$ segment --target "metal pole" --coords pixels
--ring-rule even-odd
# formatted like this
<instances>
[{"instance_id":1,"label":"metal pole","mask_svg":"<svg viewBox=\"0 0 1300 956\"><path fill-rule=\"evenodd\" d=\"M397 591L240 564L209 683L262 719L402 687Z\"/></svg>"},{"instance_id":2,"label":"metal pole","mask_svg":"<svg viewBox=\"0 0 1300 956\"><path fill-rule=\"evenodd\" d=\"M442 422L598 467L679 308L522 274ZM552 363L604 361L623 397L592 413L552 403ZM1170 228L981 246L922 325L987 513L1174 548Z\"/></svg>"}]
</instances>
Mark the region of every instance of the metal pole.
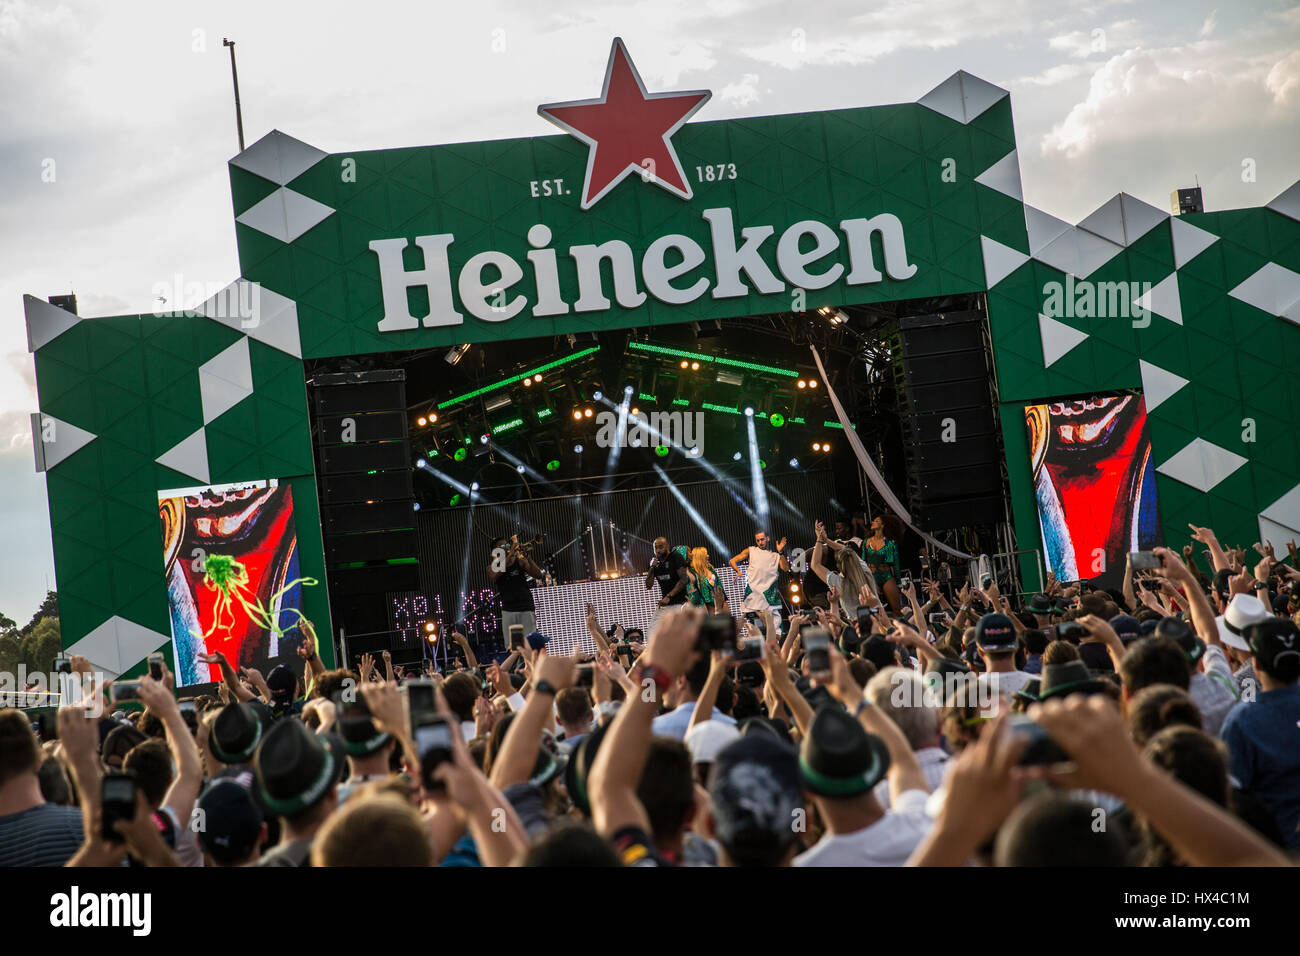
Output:
<instances>
[{"instance_id":1,"label":"metal pole","mask_svg":"<svg viewBox=\"0 0 1300 956\"><path fill-rule=\"evenodd\" d=\"M223 46L228 47L230 51L230 55L236 112L239 146L241 154L245 149L245 142L242 121L242 116L235 55L235 42L223 37Z\"/></svg>"}]
</instances>

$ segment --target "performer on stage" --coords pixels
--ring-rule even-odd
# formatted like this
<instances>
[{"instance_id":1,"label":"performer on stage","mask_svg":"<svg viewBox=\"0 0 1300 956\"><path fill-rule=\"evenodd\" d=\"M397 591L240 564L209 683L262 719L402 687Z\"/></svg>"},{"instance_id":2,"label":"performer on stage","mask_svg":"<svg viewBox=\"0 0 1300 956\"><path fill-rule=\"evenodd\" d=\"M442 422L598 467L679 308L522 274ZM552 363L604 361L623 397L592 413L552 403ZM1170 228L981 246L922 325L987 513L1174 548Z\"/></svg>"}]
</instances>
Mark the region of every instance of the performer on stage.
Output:
<instances>
[{"instance_id":1,"label":"performer on stage","mask_svg":"<svg viewBox=\"0 0 1300 956\"><path fill-rule=\"evenodd\" d=\"M747 614L771 610L775 624L779 627L781 600L778 588L779 571L790 572L790 565L785 554L786 538L781 538L774 551L767 549L771 540L765 531L758 531L755 535L755 544L730 559L731 568L739 574L739 563L748 562L747 580L745 594L741 609Z\"/></svg>"},{"instance_id":2,"label":"performer on stage","mask_svg":"<svg viewBox=\"0 0 1300 956\"><path fill-rule=\"evenodd\" d=\"M708 550L703 547L697 547L690 552L691 560L687 571L689 579L687 594L690 603L695 606L705 608L710 613L718 614L725 613L727 609L727 597L715 570L709 562Z\"/></svg>"},{"instance_id":3,"label":"performer on stage","mask_svg":"<svg viewBox=\"0 0 1300 956\"><path fill-rule=\"evenodd\" d=\"M500 599L502 607L501 621L503 638L508 640L509 628L513 625L523 625L525 635L537 630L534 600L528 582L530 577L540 580L545 573L522 548L518 540L518 535L508 538L502 537L494 538L492 542L492 560L488 569L489 581Z\"/></svg>"},{"instance_id":4,"label":"performer on stage","mask_svg":"<svg viewBox=\"0 0 1300 956\"><path fill-rule=\"evenodd\" d=\"M862 557L873 572L876 584L876 591L883 596L894 613L899 613L901 608L901 599L897 581L899 561L896 541L887 536L885 521L881 516L876 516L872 521L870 527L871 534L862 543Z\"/></svg>"},{"instance_id":5,"label":"performer on stage","mask_svg":"<svg viewBox=\"0 0 1300 956\"><path fill-rule=\"evenodd\" d=\"M671 548L666 537L658 537L654 542L655 557L650 566L646 578L646 589L651 590L657 580L661 590L661 596L652 622L657 619L665 608L687 603L687 589L690 583L687 571L688 563L679 549Z\"/></svg>"},{"instance_id":6,"label":"performer on stage","mask_svg":"<svg viewBox=\"0 0 1300 956\"><path fill-rule=\"evenodd\" d=\"M862 587L867 587L874 593L879 594L867 567L852 546L841 541L829 539L824 524L819 521L815 524L816 544L811 562L813 573L829 588L838 588L840 596L840 608L851 623L855 620ZM825 550L833 551L833 567L828 567L822 562Z\"/></svg>"}]
</instances>

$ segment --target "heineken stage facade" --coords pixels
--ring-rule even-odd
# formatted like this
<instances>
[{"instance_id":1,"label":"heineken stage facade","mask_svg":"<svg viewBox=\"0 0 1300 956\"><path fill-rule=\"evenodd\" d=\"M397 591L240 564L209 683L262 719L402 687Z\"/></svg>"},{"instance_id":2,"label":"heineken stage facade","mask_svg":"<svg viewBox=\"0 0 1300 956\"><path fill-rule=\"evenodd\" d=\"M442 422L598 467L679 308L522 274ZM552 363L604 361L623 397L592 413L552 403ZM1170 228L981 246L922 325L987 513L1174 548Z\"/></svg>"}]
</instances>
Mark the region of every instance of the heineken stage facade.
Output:
<instances>
[{"instance_id":1,"label":"heineken stage facade","mask_svg":"<svg viewBox=\"0 0 1300 956\"><path fill-rule=\"evenodd\" d=\"M1075 226L1023 203L1009 94L959 71L913 103L731 120L709 120L706 91L649 93L617 40L599 97L538 108L561 132L520 139L328 154L277 130L229 162L241 277L193 312L83 319L32 296L24 300L41 406L33 421L38 468L46 472L64 645L111 673L137 671L148 652L165 649L185 684L208 679L192 661L204 638L226 639L246 600L277 618L287 634L240 632L258 661L288 656L294 607L316 622L327 658L351 595L378 589L416 558L413 545L386 554L381 542L407 541L388 501L411 513L411 458L358 468L348 448L393 442L424 457L410 415L356 414L326 396L383 388L372 357L531 340L544 343L509 382L550 380L603 333L629 329L640 349L672 358L707 352L656 346L658 329L771 315L854 316L853 310L906 301L976 303L988 350L1007 551L1016 553L1017 591L1037 591L1044 566L1066 580L1113 574L1113 555L1158 541L1181 547L1189 524L1210 525L1229 543L1300 536L1300 327L1300 182L1263 207L1176 216L1120 193ZM208 556L236 553L247 581L213 589ZM1102 502L1112 532L1079 527L1089 495ZM952 417L919 417L917 441L939 442ZM1124 486L1079 490L1080 461ZM953 525L932 526L913 500L911 523L941 538ZM808 348L791 346L790 365L812 367ZM460 568L463 541L451 541L445 559ZM760 414L759 433L779 423Z\"/></svg>"}]
</instances>

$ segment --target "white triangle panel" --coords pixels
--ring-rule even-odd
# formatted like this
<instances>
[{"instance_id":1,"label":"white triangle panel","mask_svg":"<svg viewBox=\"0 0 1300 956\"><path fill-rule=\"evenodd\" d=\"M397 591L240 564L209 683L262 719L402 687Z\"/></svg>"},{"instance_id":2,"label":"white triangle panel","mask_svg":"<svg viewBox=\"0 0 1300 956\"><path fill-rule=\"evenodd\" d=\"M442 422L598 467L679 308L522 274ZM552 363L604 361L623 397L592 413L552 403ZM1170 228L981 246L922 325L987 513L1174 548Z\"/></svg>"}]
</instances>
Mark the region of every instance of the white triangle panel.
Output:
<instances>
[{"instance_id":1,"label":"white triangle panel","mask_svg":"<svg viewBox=\"0 0 1300 956\"><path fill-rule=\"evenodd\" d=\"M1148 412L1159 406L1188 384L1189 380L1143 360L1139 360L1139 366L1142 382L1146 408Z\"/></svg>"},{"instance_id":2,"label":"white triangle panel","mask_svg":"<svg viewBox=\"0 0 1300 956\"><path fill-rule=\"evenodd\" d=\"M282 186L236 218L238 222L287 243L294 241L333 213L334 209Z\"/></svg>"},{"instance_id":3,"label":"white triangle panel","mask_svg":"<svg viewBox=\"0 0 1300 956\"><path fill-rule=\"evenodd\" d=\"M1236 287L1229 291L1229 295L1272 315L1281 316L1300 299L1300 275L1273 262L1268 262Z\"/></svg>"},{"instance_id":4,"label":"white triangle panel","mask_svg":"<svg viewBox=\"0 0 1300 956\"><path fill-rule=\"evenodd\" d=\"M29 352L35 352L83 320L76 315L37 297L24 294L23 301Z\"/></svg>"},{"instance_id":5,"label":"white triangle panel","mask_svg":"<svg viewBox=\"0 0 1300 956\"><path fill-rule=\"evenodd\" d=\"M155 460L160 464L205 483L210 481L205 429L201 426L199 429L160 456Z\"/></svg>"},{"instance_id":6,"label":"white triangle panel","mask_svg":"<svg viewBox=\"0 0 1300 956\"><path fill-rule=\"evenodd\" d=\"M1300 182L1299 180L1267 204L1267 208L1300 222Z\"/></svg>"},{"instance_id":7,"label":"white triangle panel","mask_svg":"<svg viewBox=\"0 0 1300 956\"><path fill-rule=\"evenodd\" d=\"M1158 472L1204 492L1209 491L1247 462L1246 458L1198 437L1157 468Z\"/></svg>"},{"instance_id":8,"label":"white triangle panel","mask_svg":"<svg viewBox=\"0 0 1300 956\"><path fill-rule=\"evenodd\" d=\"M1029 238L1029 247L1031 255L1037 257L1039 252L1053 241L1073 228L1070 224L1032 206L1024 205L1027 234Z\"/></svg>"},{"instance_id":9,"label":"white triangle panel","mask_svg":"<svg viewBox=\"0 0 1300 956\"><path fill-rule=\"evenodd\" d=\"M1038 314L1044 366L1049 367L1078 345L1088 338L1088 334L1042 314Z\"/></svg>"},{"instance_id":10,"label":"white triangle panel","mask_svg":"<svg viewBox=\"0 0 1300 956\"><path fill-rule=\"evenodd\" d=\"M170 642L170 636L159 633L120 616L114 615L66 649L68 656L75 654L85 656L96 670L103 671L108 678L115 678Z\"/></svg>"},{"instance_id":11,"label":"white triangle panel","mask_svg":"<svg viewBox=\"0 0 1300 956\"><path fill-rule=\"evenodd\" d=\"M1152 286L1150 290L1134 300L1134 304L1179 325L1183 324L1181 304L1176 271Z\"/></svg>"},{"instance_id":12,"label":"white triangle panel","mask_svg":"<svg viewBox=\"0 0 1300 956\"><path fill-rule=\"evenodd\" d=\"M296 306L294 301L259 284L240 278L200 307L198 311L214 321L241 332L258 341L298 358L302 357Z\"/></svg>"},{"instance_id":13,"label":"white triangle panel","mask_svg":"<svg viewBox=\"0 0 1300 956\"><path fill-rule=\"evenodd\" d=\"M986 236L981 236L981 247L985 269L987 287L991 289L1028 260L1028 255L998 242Z\"/></svg>"},{"instance_id":14,"label":"white triangle panel","mask_svg":"<svg viewBox=\"0 0 1300 956\"><path fill-rule=\"evenodd\" d=\"M231 160L231 164L269 180L279 185L285 185L313 166L328 154L278 130L273 130Z\"/></svg>"},{"instance_id":15,"label":"white triangle panel","mask_svg":"<svg viewBox=\"0 0 1300 956\"><path fill-rule=\"evenodd\" d=\"M949 77L919 100L919 104L924 106L963 124L968 123L1006 96L1008 92L964 71L959 71Z\"/></svg>"},{"instance_id":16,"label":"white triangle panel","mask_svg":"<svg viewBox=\"0 0 1300 956\"><path fill-rule=\"evenodd\" d=\"M1219 239L1214 234L1195 226L1178 217L1171 217L1170 220L1175 268L1181 268Z\"/></svg>"},{"instance_id":17,"label":"white triangle panel","mask_svg":"<svg viewBox=\"0 0 1300 956\"><path fill-rule=\"evenodd\" d=\"M62 462L96 438L95 434L48 415L33 412L30 417L36 472L45 472Z\"/></svg>"},{"instance_id":18,"label":"white triangle panel","mask_svg":"<svg viewBox=\"0 0 1300 956\"><path fill-rule=\"evenodd\" d=\"M976 177L974 181L1023 202L1022 189L1017 150L1013 150Z\"/></svg>"}]
</instances>

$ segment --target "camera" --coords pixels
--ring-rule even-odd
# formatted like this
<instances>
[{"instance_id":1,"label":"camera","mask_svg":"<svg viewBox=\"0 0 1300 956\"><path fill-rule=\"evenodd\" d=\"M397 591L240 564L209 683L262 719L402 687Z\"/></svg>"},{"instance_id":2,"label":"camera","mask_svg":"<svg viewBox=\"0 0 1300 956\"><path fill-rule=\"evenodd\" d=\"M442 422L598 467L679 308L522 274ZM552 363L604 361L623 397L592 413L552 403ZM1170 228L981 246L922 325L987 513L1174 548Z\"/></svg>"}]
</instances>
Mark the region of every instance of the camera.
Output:
<instances>
[{"instance_id":1,"label":"camera","mask_svg":"<svg viewBox=\"0 0 1300 956\"><path fill-rule=\"evenodd\" d=\"M734 651L737 645L737 629L735 619L728 614L707 615L700 624L696 646L698 650L706 652L717 650Z\"/></svg>"},{"instance_id":2,"label":"camera","mask_svg":"<svg viewBox=\"0 0 1300 956\"><path fill-rule=\"evenodd\" d=\"M1021 766L1034 766L1055 764L1068 761L1069 757L1051 738L1046 729L1032 719L1023 714L1013 714L1010 719L1010 729L1012 733L1028 738L1029 742L1017 763Z\"/></svg>"},{"instance_id":3,"label":"camera","mask_svg":"<svg viewBox=\"0 0 1300 956\"><path fill-rule=\"evenodd\" d=\"M739 642L733 655L733 660L740 661L762 660L765 656L765 645L762 638L751 638Z\"/></svg>"},{"instance_id":4,"label":"camera","mask_svg":"<svg viewBox=\"0 0 1300 956\"><path fill-rule=\"evenodd\" d=\"M806 657L808 661L810 674L814 677L824 678L830 675L831 669L829 653L829 633L823 628L815 628L806 632L804 636L804 644Z\"/></svg>"},{"instance_id":5,"label":"camera","mask_svg":"<svg viewBox=\"0 0 1300 956\"><path fill-rule=\"evenodd\" d=\"M415 725L413 729L414 744L419 755L421 767L422 783L426 790L437 790L444 789L442 783L433 777L433 773L439 765L452 759L453 740L451 727L446 718L435 714L423 718L421 723Z\"/></svg>"},{"instance_id":6,"label":"camera","mask_svg":"<svg viewBox=\"0 0 1300 956\"><path fill-rule=\"evenodd\" d=\"M134 820L137 808L136 783L134 776L128 773L108 772L102 777L102 825L101 836L105 841L123 843L123 837L113 828L116 822Z\"/></svg>"},{"instance_id":7,"label":"camera","mask_svg":"<svg viewBox=\"0 0 1300 956\"><path fill-rule=\"evenodd\" d=\"M139 700L139 681L114 681L111 687L111 698L114 703L129 700Z\"/></svg>"}]
</instances>

